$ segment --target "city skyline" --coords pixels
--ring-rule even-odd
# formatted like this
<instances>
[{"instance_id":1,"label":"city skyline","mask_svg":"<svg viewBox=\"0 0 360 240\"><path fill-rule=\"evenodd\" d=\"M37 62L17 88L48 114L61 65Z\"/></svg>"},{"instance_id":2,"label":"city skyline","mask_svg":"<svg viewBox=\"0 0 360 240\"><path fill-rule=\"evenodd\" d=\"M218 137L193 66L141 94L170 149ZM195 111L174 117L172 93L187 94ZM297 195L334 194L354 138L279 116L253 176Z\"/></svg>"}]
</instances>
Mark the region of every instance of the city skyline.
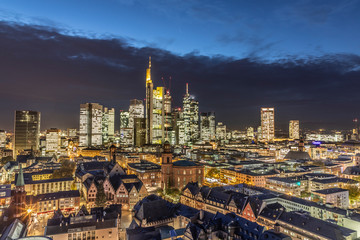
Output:
<instances>
[{"instance_id":1,"label":"city skyline","mask_svg":"<svg viewBox=\"0 0 360 240\"><path fill-rule=\"evenodd\" d=\"M3 53L0 57L2 76L2 86L1 105L3 112L0 117L0 129L13 130L13 121L12 117L14 110L32 110L42 112L42 129L55 128L73 128L78 126L78 104L86 102L97 102L117 110L126 108L130 99L145 100L144 89L145 72L148 56L152 55L152 78L154 85L169 87L173 101L172 106L180 106L185 92L185 84L189 83L191 91L201 104L199 112L216 112L218 122L225 122L229 129L243 129L247 126L255 127L260 124L258 111L262 107L276 107L276 128L287 129L288 120L300 119L302 128L351 129L353 125L352 119L360 117L360 111L357 107L360 98L356 92L360 75L360 58L357 52L344 49L334 49L316 54L308 53L303 45L300 50L305 54L294 54L290 51L278 58L269 58L253 55L238 55L230 56L219 48L217 54L197 51L197 44L189 45L194 51L180 53L159 45L148 44L143 46L135 45L127 38L116 35L78 34L46 21L34 22L21 17L15 19L5 8L2 12L0 26L0 42L3 47ZM337 11L327 17L340 24L336 15L350 10L348 5L342 7L334 3L328 3L329 8ZM279 25L284 27L287 22L278 20ZM24 16L31 14L25 11L26 3L23 7ZM115 125L118 130L119 119ZM13 1L15 5L22 1ZM358 4L352 4L357 10ZM233 46L225 43L219 45ZM298 35L293 31L292 36ZM355 45L348 43L355 49Z\"/></svg>"},{"instance_id":2,"label":"city skyline","mask_svg":"<svg viewBox=\"0 0 360 240\"><path fill-rule=\"evenodd\" d=\"M359 27L360 0L237 1L165 0L30 0L3 0L0 9L0 222L1 240L142 240L147 239L228 240L257 239L288 240L333 239L360 240L360 101L360 36Z\"/></svg>"}]
</instances>

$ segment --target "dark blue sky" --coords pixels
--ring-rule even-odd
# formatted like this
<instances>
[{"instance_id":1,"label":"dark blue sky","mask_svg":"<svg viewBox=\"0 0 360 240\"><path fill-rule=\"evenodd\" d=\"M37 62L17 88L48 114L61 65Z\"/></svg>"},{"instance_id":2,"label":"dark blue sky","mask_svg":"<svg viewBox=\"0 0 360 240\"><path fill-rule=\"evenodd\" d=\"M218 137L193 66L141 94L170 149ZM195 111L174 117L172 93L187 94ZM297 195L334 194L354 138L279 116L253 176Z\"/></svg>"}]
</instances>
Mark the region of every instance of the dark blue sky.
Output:
<instances>
[{"instance_id":1,"label":"dark blue sky","mask_svg":"<svg viewBox=\"0 0 360 240\"><path fill-rule=\"evenodd\" d=\"M56 26L62 28L66 33L98 38L112 36L124 38L135 47L151 46L169 50L178 54L185 54L194 51L204 55L222 55L239 57L258 56L270 59L275 58L281 58L288 55L322 55L326 53L360 53L360 1L307 0L301 1L272 0L256 1L225 1L165 0L32 0L1 0L0 17L4 20L12 20L35 24Z\"/></svg>"},{"instance_id":2,"label":"dark blue sky","mask_svg":"<svg viewBox=\"0 0 360 240\"><path fill-rule=\"evenodd\" d=\"M217 120L225 122L232 129L259 125L261 107L275 107L276 126L286 129L289 119L299 119L302 127L340 129L352 128L352 118L360 117L360 1L210 1L144 0L140 1L110 0L94 1L2 0L0 11L0 121L0 129L12 130L14 110L28 109L42 112L42 129L53 127L63 128L78 127L80 102L98 102L108 107L115 107L118 115L120 109L127 109L131 98L143 99L145 95L145 72L148 56L153 56L153 79L155 86L163 85L161 77L168 78L172 75L171 92L174 97L173 106L180 106L186 82L190 83L190 91L200 103L200 111L216 111Z\"/></svg>"}]
</instances>

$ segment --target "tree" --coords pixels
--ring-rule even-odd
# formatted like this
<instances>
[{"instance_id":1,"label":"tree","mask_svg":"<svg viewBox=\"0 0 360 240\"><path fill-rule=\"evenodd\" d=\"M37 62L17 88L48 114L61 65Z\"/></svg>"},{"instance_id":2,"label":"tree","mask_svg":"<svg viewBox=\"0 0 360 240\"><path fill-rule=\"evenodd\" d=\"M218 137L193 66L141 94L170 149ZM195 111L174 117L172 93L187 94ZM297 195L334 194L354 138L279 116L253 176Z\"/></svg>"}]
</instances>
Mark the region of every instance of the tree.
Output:
<instances>
[{"instance_id":1,"label":"tree","mask_svg":"<svg viewBox=\"0 0 360 240\"><path fill-rule=\"evenodd\" d=\"M207 171L206 178L214 178L218 179L220 176L220 170L215 168L211 168L208 172Z\"/></svg>"},{"instance_id":2,"label":"tree","mask_svg":"<svg viewBox=\"0 0 360 240\"><path fill-rule=\"evenodd\" d=\"M97 188L96 198L95 203L97 207L104 207L107 200L106 197L104 190L104 188L102 184L99 184L99 186Z\"/></svg>"},{"instance_id":3,"label":"tree","mask_svg":"<svg viewBox=\"0 0 360 240\"><path fill-rule=\"evenodd\" d=\"M349 199L352 201L356 201L360 200L360 191L359 187L355 186L350 186L345 189L349 190Z\"/></svg>"},{"instance_id":4,"label":"tree","mask_svg":"<svg viewBox=\"0 0 360 240\"><path fill-rule=\"evenodd\" d=\"M60 169L55 170L53 174L53 178L64 178L73 177L74 171L75 171L76 163L69 160L64 160L61 162L61 166Z\"/></svg>"},{"instance_id":5,"label":"tree","mask_svg":"<svg viewBox=\"0 0 360 240\"><path fill-rule=\"evenodd\" d=\"M311 193L306 191L301 191L301 198L307 198L311 196Z\"/></svg>"}]
</instances>

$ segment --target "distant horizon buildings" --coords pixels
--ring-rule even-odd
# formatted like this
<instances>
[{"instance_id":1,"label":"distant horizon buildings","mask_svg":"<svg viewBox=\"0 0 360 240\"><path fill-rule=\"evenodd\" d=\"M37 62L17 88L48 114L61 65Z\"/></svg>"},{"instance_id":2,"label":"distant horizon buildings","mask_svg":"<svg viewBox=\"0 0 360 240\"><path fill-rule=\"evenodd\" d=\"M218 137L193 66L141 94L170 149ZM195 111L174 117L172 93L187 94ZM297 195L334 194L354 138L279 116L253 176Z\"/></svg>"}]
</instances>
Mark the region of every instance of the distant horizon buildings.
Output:
<instances>
[{"instance_id":1,"label":"distant horizon buildings","mask_svg":"<svg viewBox=\"0 0 360 240\"><path fill-rule=\"evenodd\" d=\"M275 132L274 115L274 108L261 108L261 140L266 141L270 141L274 140L275 136Z\"/></svg>"},{"instance_id":2,"label":"distant horizon buildings","mask_svg":"<svg viewBox=\"0 0 360 240\"><path fill-rule=\"evenodd\" d=\"M18 154L23 150L27 149L31 149L35 151L39 150L39 144L40 126L41 116L40 112L34 111L15 111L14 132L14 157Z\"/></svg>"}]
</instances>

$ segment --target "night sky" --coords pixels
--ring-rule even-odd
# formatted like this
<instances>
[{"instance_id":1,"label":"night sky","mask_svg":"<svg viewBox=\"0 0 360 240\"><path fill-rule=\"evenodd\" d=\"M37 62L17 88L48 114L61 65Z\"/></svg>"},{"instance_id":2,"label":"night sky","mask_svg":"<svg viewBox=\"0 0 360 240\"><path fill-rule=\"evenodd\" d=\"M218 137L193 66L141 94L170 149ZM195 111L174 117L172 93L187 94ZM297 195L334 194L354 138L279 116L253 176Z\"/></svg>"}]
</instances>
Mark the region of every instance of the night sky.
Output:
<instances>
[{"instance_id":1,"label":"night sky","mask_svg":"<svg viewBox=\"0 0 360 240\"><path fill-rule=\"evenodd\" d=\"M309 128L346 129L352 127L352 119L360 116L360 1L228 1L146 0L139 1L111 0L64 1L32 0L2 0L0 7L0 108L0 129L12 130L14 110L36 110L42 112L42 129L53 127L59 128L78 127L80 103L97 102L109 107L115 107L118 119L119 110L128 108L129 100L133 98L143 99L145 95L145 72L149 55L152 56L152 77L155 86L165 85L171 88L174 106L181 106L181 99L185 91L185 82L189 83L190 92L200 103L200 111L216 111L217 121L223 121L232 129L241 129L247 126L257 126L260 121L260 107L275 107L275 117L276 125L285 129L289 120L299 118L301 126Z\"/></svg>"}]
</instances>

